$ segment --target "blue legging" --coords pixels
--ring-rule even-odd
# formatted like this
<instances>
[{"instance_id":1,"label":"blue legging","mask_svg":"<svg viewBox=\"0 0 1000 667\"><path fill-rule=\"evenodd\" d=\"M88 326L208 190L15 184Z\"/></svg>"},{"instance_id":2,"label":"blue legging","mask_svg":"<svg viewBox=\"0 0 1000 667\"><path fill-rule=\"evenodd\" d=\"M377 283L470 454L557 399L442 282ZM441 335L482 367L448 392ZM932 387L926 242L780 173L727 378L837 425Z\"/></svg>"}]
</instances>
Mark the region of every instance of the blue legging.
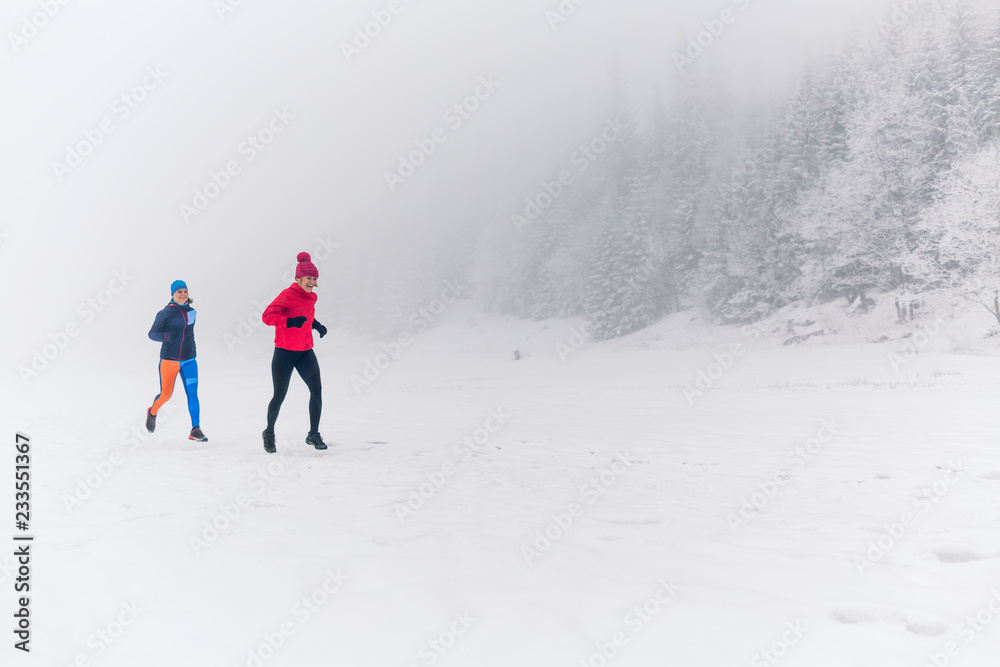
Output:
<instances>
[{"instance_id":1,"label":"blue legging","mask_svg":"<svg viewBox=\"0 0 1000 667\"><path fill-rule=\"evenodd\" d=\"M192 427L200 427L200 403L197 395L198 379L198 370L196 360L192 359L183 361L161 359L159 369L161 386L160 393L155 399L150 411L155 416L163 405L171 398L176 377L180 374L187 399L188 408L192 422Z\"/></svg>"}]
</instances>

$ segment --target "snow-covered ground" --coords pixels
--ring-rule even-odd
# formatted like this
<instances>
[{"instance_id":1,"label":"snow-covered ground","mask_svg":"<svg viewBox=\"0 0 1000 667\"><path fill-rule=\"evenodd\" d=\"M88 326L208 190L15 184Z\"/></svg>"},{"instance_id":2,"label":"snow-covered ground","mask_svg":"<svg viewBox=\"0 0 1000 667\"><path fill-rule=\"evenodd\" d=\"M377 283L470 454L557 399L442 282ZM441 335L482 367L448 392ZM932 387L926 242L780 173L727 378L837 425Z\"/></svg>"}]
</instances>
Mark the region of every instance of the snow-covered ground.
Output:
<instances>
[{"instance_id":1,"label":"snow-covered ground","mask_svg":"<svg viewBox=\"0 0 1000 667\"><path fill-rule=\"evenodd\" d=\"M317 344L324 376L324 453L305 448L307 391L295 377L278 423L279 455L265 455L259 437L270 392L268 335L261 331L237 354L226 356L199 342L204 445L186 440L189 423L180 386L151 437L142 430L143 413L156 391L155 344L133 365L43 377L29 390L7 397L13 425L34 438L34 651L25 664L231 667L256 665L655 666L786 665L790 667L996 665L1000 649L1000 364L990 342L948 313L943 330L925 329L933 314L907 326L826 311L828 334L786 348L778 320L753 329L711 329L682 314L627 339L601 344L587 341L578 321L522 322L479 313L465 303L453 306L438 327L422 333L388 365L379 344L333 332ZM919 335L874 343L876 331L848 331L851 322ZM385 367L361 385L367 360ZM0 573L9 592L11 557ZM983 313L967 312L984 330Z\"/></svg>"}]
</instances>

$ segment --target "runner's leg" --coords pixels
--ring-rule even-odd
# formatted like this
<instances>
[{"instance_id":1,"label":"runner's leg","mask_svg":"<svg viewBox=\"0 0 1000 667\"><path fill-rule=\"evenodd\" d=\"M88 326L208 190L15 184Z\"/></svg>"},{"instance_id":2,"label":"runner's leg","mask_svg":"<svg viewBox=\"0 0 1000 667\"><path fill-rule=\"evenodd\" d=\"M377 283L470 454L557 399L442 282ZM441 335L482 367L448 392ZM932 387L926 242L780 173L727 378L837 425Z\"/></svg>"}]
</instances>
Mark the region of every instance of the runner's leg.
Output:
<instances>
[{"instance_id":1,"label":"runner's leg","mask_svg":"<svg viewBox=\"0 0 1000 667\"><path fill-rule=\"evenodd\" d=\"M180 373L187 398L188 407L192 422L192 428L196 428L200 426L200 404L197 393L198 385L198 369L196 359L192 359L180 362Z\"/></svg>"},{"instance_id":2,"label":"runner's leg","mask_svg":"<svg viewBox=\"0 0 1000 667\"><path fill-rule=\"evenodd\" d=\"M171 398L176 378L180 368L180 362L172 360L167 360L161 359L159 364L160 386L160 392L154 400L150 413L155 416L163 405Z\"/></svg>"},{"instance_id":3,"label":"runner's leg","mask_svg":"<svg viewBox=\"0 0 1000 667\"><path fill-rule=\"evenodd\" d=\"M287 392L291 376L298 353L280 348L275 348L271 366L273 387L273 396L268 406L267 419L267 431L273 432L280 409Z\"/></svg>"},{"instance_id":4,"label":"runner's leg","mask_svg":"<svg viewBox=\"0 0 1000 667\"><path fill-rule=\"evenodd\" d=\"M311 349L306 351L295 367L299 374L306 383L310 392L309 412L310 416L310 432L314 433L319 432L319 425L322 408L322 389L319 363L314 351Z\"/></svg>"}]
</instances>

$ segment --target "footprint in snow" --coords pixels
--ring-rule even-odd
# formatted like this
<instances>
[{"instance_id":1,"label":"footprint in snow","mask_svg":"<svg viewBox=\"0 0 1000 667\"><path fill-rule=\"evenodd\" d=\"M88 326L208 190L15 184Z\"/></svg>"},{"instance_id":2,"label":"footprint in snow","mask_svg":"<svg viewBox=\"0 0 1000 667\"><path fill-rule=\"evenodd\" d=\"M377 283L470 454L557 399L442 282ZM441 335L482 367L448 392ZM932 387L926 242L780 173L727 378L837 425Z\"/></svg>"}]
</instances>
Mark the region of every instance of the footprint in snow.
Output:
<instances>
[{"instance_id":1,"label":"footprint in snow","mask_svg":"<svg viewBox=\"0 0 1000 667\"><path fill-rule=\"evenodd\" d=\"M841 610L833 612L833 616L838 622L851 625L855 625L864 624L872 622L872 617L856 610Z\"/></svg>"},{"instance_id":2,"label":"footprint in snow","mask_svg":"<svg viewBox=\"0 0 1000 667\"><path fill-rule=\"evenodd\" d=\"M861 625L881 621L901 625L909 632L916 635L934 637L942 636L948 633L949 627L945 624L934 622L912 620L899 613L879 613L871 614L857 610L841 610L833 612L834 617L838 622L850 625Z\"/></svg>"},{"instance_id":3,"label":"footprint in snow","mask_svg":"<svg viewBox=\"0 0 1000 667\"><path fill-rule=\"evenodd\" d=\"M922 636L935 637L939 637L948 633L949 629L947 625L932 623L921 623L910 621L904 626L910 633Z\"/></svg>"},{"instance_id":4,"label":"footprint in snow","mask_svg":"<svg viewBox=\"0 0 1000 667\"><path fill-rule=\"evenodd\" d=\"M378 538L371 540L371 544L382 547L395 547L407 543L417 541L429 536L429 533L419 533L421 534L409 535L393 540L385 538Z\"/></svg>"},{"instance_id":5,"label":"footprint in snow","mask_svg":"<svg viewBox=\"0 0 1000 667\"><path fill-rule=\"evenodd\" d=\"M966 563L995 558L998 556L984 556L966 551L938 551L935 554L942 563Z\"/></svg>"},{"instance_id":6,"label":"footprint in snow","mask_svg":"<svg viewBox=\"0 0 1000 667\"><path fill-rule=\"evenodd\" d=\"M619 525L630 525L637 526L652 525L661 523L662 519L655 517L623 517L621 518L603 518L597 520L607 523Z\"/></svg>"}]
</instances>

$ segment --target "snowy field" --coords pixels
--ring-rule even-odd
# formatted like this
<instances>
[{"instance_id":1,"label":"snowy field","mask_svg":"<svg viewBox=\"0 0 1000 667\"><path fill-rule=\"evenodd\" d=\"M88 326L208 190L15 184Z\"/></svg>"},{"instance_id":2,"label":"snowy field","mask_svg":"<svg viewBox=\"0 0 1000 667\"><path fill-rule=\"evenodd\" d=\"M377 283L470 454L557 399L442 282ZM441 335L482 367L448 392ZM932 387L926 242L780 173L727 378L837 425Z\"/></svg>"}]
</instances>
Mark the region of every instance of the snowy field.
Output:
<instances>
[{"instance_id":1,"label":"snowy field","mask_svg":"<svg viewBox=\"0 0 1000 667\"><path fill-rule=\"evenodd\" d=\"M709 332L680 315L628 339L600 345L585 340L576 321L523 322L475 312L458 304L439 327L421 334L374 381L356 391L351 381L380 350L378 344L332 333L317 344L325 385L322 430L330 451L305 450L307 391L296 376L277 425L279 455L265 455L259 438L270 393L268 334L262 331L236 355L200 353L202 423L210 442L194 444L180 386L151 437L142 430L143 413L156 391L155 344L126 366L62 373L54 367L18 398L8 395L16 428L34 439L35 528L33 665L166 666L583 666L993 666L1000 652L1000 359L982 338L974 350L939 332L911 355L902 339L875 344L816 338L796 347L753 329ZM12 559L0 571L8 589Z\"/></svg>"}]
</instances>

